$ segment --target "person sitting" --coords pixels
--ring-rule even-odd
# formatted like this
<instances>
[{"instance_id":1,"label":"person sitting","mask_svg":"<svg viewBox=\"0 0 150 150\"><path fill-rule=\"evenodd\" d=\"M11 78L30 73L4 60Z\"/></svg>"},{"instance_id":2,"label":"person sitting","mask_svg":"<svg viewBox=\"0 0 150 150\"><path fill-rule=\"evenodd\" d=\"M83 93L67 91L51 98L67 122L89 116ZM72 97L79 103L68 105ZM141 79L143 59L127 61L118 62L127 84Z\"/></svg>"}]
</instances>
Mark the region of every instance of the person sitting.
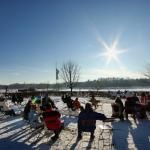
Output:
<instances>
[{"instance_id":1,"label":"person sitting","mask_svg":"<svg viewBox=\"0 0 150 150\"><path fill-rule=\"evenodd\" d=\"M79 101L77 97L73 102L73 109L76 110L80 109L80 105L81 106Z\"/></svg>"},{"instance_id":2,"label":"person sitting","mask_svg":"<svg viewBox=\"0 0 150 150\"><path fill-rule=\"evenodd\" d=\"M29 119L28 116L29 113L31 108L32 103L31 100L29 100L24 109L23 116L24 119L27 120Z\"/></svg>"},{"instance_id":3,"label":"person sitting","mask_svg":"<svg viewBox=\"0 0 150 150\"><path fill-rule=\"evenodd\" d=\"M16 104L14 103L19 101L18 100L18 99L16 94L13 94L12 97L12 103Z\"/></svg>"},{"instance_id":4,"label":"person sitting","mask_svg":"<svg viewBox=\"0 0 150 150\"><path fill-rule=\"evenodd\" d=\"M116 102L111 104L112 108L112 117L119 117L121 121L122 120L123 121L124 120L124 116L123 113L124 109L123 102L122 103L121 98L117 97L115 101Z\"/></svg>"},{"instance_id":5,"label":"person sitting","mask_svg":"<svg viewBox=\"0 0 150 150\"><path fill-rule=\"evenodd\" d=\"M141 103L141 102L137 96L136 93L135 93L133 97L133 98L135 102L135 108L137 116L142 119L146 118L146 108L147 104Z\"/></svg>"},{"instance_id":6,"label":"person sitting","mask_svg":"<svg viewBox=\"0 0 150 150\"><path fill-rule=\"evenodd\" d=\"M134 99L135 103L135 107L136 115L141 119L142 119L146 118L146 105L141 103L140 102L139 98L137 96L135 92L134 95L132 98Z\"/></svg>"},{"instance_id":7,"label":"person sitting","mask_svg":"<svg viewBox=\"0 0 150 150\"><path fill-rule=\"evenodd\" d=\"M29 118L29 122L31 127L36 129L42 127L44 127L43 123L39 121L39 117L37 112L36 111L36 105L31 105L31 107L28 118Z\"/></svg>"},{"instance_id":8,"label":"person sitting","mask_svg":"<svg viewBox=\"0 0 150 150\"><path fill-rule=\"evenodd\" d=\"M96 109L98 105L98 101L96 100L94 95L92 95L92 97L90 101L95 108Z\"/></svg>"},{"instance_id":9,"label":"person sitting","mask_svg":"<svg viewBox=\"0 0 150 150\"><path fill-rule=\"evenodd\" d=\"M54 135L55 134L51 139L55 141L56 140L59 138L59 133L60 135L61 129L62 129L64 125L63 126L63 121L61 121L60 116L61 118L61 114L56 110L53 110L51 105L49 104L48 103L45 107L45 109L42 115L43 115L43 119L45 124L48 129L49 130L50 130L54 131Z\"/></svg>"},{"instance_id":10,"label":"person sitting","mask_svg":"<svg viewBox=\"0 0 150 150\"><path fill-rule=\"evenodd\" d=\"M125 102L125 116L128 121L128 114L132 114L135 121L135 116L136 112L135 105L136 101L135 103L134 99L131 98L133 97L127 97L126 101Z\"/></svg>"},{"instance_id":11,"label":"person sitting","mask_svg":"<svg viewBox=\"0 0 150 150\"><path fill-rule=\"evenodd\" d=\"M126 101L125 102L125 114L127 121L128 119L128 114L132 114L133 116L134 121L136 116L136 115L140 114L139 115L140 118L144 118L146 116L145 113L145 107L143 107L143 106L140 102L138 96L137 98L136 93L134 93L134 95L130 97L127 97Z\"/></svg>"},{"instance_id":12,"label":"person sitting","mask_svg":"<svg viewBox=\"0 0 150 150\"><path fill-rule=\"evenodd\" d=\"M96 120L102 120L104 121L108 119L105 115L94 111L92 107L91 103L86 103L85 108L86 109L81 109L83 110L79 113L78 120L78 139L81 139L82 137L82 132L90 132L91 134L90 139L91 137L91 141L95 136L94 135L94 132L96 128Z\"/></svg>"},{"instance_id":13,"label":"person sitting","mask_svg":"<svg viewBox=\"0 0 150 150\"><path fill-rule=\"evenodd\" d=\"M73 102L74 102L71 98L71 96L66 96L66 103L69 110L71 110L69 109L73 110Z\"/></svg>"},{"instance_id":14,"label":"person sitting","mask_svg":"<svg viewBox=\"0 0 150 150\"><path fill-rule=\"evenodd\" d=\"M47 94L43 99L42 97L42 106L41 106L44 110L44 107L50 104L52 107L53 108L57 109L57 108L55 104L51 98L50 97L49 98Z\"/></svg>"},{"instance_id":15,"label":"person sitting","mask_svg":"<svg viewBox=\"0 0 150 150\"><path fill-rule=\"evenodd\" d=\"M64 103L68 102L66 100L66 95L62 95L62 97L61 98Z\"/></svg>"},{"instance_id":16,"label":"person sitting","mask_svg":"<svg viewBox=\"0 0 150 150\"><path fill-rule=\"evenodd\" d=\"M1 99L0 102L0 108L1 106L0 110L3 112L4 112L5 115L15 116L16 115L14 111L10 106L9 102L3 97L0 98Z\"/></svg>"},{"instance_id":17,"label":"person sitting","mask_svg":"<svg viewBox=\"0 0 150 150\"><path fill-rule=\"evenodd\" d=\"M18 99L17 103L20 104L23 102L23 97L20 93L17 98Z\"/></svg>"}]
</instances>

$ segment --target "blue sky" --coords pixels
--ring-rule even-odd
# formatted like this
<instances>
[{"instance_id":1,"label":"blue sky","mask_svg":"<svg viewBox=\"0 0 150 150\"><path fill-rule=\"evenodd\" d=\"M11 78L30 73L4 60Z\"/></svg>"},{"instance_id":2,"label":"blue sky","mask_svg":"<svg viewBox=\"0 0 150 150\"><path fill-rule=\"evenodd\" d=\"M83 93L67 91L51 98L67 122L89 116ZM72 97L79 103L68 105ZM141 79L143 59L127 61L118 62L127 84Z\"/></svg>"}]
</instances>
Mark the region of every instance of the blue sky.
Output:
<instances>
[{"instance_id":1,"label":"blue sky","mask_svg":"<svg viewBox=\"0 0 150 150\"><path fill-rule=\"evenodd\" d=\"M92 80L101 77L128 77L137 78L142 77L142 73L146 64L149 63L150 50L149 49L150 21L149 17L150 13L150 0L12 0L1 0L0 3L0 84L7 84L19 82L20 83L42 83L55 83L55 72L56 62L59 69L63 63L71 60L80 66L81 70L80 81ZM103 43L105 42L110 48L112 43L118 39L118 43L115 48L118 50L124 50L125 52L121 53L116 56L119 62L113 59L107 64L108 56L101 56L101 53L105 53L106 49Z\"/></svg>"}]
</instances>

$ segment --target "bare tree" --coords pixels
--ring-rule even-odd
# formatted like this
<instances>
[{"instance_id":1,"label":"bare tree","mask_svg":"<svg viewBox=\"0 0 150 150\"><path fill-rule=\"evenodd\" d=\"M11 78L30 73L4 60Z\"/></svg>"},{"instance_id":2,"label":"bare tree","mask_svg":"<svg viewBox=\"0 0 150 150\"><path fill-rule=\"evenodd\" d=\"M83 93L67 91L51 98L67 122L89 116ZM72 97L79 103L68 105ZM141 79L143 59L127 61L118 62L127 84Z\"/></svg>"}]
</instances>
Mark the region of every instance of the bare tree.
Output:
<instances>
[{"instance_id":1,"label":"bare tree","mask_svg":"<svg viewBox=\"0 0 150 150\"><path fill-rule=\"evenodd\" d=\"M145 68L144 76L148 77L150 80L150 64L147 64Z\"/></svg>"},{"instance_id":2,"label":"bare tree","mask_svg":"<svg viewBox=\"0 0 150 150\"><path fill-rule=\"evenodd\" d=\"M71 96L72 94L72 90L75 85L75 83L77 83L79 79L80 71L80 69L78 65L71 61L68 62L63 64L61 70L61 76L64 81L70 89L71 91Z\"/></svg>"}]
</instances>

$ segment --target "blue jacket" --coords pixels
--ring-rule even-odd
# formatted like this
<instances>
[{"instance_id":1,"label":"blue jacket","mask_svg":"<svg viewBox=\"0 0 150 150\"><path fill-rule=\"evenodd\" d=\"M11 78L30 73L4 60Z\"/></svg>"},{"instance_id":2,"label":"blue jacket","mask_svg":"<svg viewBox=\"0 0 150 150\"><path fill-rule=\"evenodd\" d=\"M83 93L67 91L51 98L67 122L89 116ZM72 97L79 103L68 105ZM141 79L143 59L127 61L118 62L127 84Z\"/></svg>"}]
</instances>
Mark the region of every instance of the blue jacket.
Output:
<instances>
[{"instance_id":1,"label":"blue jacket","mask_svg":"<svg viewBox=\"0 0 150 150\"><path fill-rule=\"evenodd\" d=\"M78 129L79 131L88 132L94 132L94 131L96 127L96 120L105 120L107 119L105 115L97 112L91 111L84 111L86 110L82 111L79 115L78 120Z\"/></svg>"}]
</instances>

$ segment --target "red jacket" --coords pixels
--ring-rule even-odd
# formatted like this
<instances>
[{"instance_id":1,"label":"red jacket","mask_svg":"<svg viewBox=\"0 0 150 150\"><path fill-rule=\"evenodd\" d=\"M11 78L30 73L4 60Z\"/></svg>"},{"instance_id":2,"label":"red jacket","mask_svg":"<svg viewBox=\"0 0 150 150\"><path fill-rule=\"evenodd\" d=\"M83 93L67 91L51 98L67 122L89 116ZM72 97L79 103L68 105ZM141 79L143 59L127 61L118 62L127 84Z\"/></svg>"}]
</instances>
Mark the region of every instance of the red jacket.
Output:
<instances>
[{"instance_id":1,"label":"red jacket","mask_svg":"<svg viewBox=\"0 0 150 150\"><path fill-rule=\"evenodd\" d=\"M80 102L77 100L76 99L73 103L73 107L76 109L79 109L80 107Z\"/></svg>"},{"instance_id":2,"label":"red jacket","mask_svg":"<svg viewBox=\"0 0 150 150\"><path fill-rule=\"evenodd\" d=\"M61 128L61 122L60 117L61 115L58 111L54 110L46 110L43 114L43 118L46 125L49 130L57 130Z\"/></svg>"}]
</instances>

